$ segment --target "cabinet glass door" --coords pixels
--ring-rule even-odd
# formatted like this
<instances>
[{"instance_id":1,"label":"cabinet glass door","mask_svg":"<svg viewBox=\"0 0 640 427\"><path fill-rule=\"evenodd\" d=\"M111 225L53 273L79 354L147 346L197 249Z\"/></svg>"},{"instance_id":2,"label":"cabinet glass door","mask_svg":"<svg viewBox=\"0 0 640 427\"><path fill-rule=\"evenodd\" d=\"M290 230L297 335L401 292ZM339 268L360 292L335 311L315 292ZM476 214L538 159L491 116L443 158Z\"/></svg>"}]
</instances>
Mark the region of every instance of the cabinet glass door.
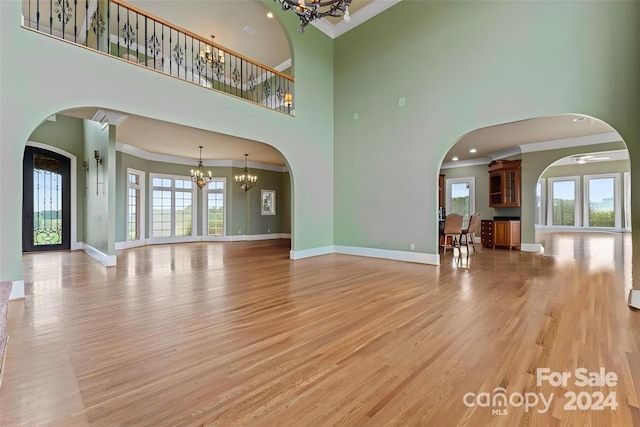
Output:
<instances>
[{"instance_id":1,"label":"cabinet glass door","mask_svg":"<svg viewBox=\"0 0 640 427\"><path fill-rule=\"evenodd\" d=\"M514 204L517 202L516 185L516 171L505 171L504 174L504 204Z\"/></svg>"}]
</instances>

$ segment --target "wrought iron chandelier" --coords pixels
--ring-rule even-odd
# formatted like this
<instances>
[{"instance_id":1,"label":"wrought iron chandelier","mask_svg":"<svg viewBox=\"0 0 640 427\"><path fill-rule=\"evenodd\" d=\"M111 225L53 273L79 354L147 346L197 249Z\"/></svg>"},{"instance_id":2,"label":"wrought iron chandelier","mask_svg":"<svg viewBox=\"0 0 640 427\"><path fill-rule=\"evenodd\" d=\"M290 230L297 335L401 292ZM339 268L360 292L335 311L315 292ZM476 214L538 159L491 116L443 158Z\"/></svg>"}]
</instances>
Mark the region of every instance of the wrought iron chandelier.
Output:
<instances>
[{"instance_id":1,"label":"wrought iron chandelier","mask_svg":"<svg viewBox=\"0 0 640 427\"><path fill-rule=\"evenodd\" d=\"M212 176L211 171L208 171L208 176L204 175L203 167L202 152L203 146L199 146L200 152L200 156L197 169L191 169L191 176L192 180L196 183L199 188L203 188L212 180Z\"/></svg>"},{"instance_id":2,"label":"wrought iron chandelier","mask_svg":"<svg viewBox=\"0 0 640 427\"><path fill-rule=\"evenodd\" d=\"M237 174L235 177L235 181L240 187L244 192L248 191L256 184L257 180L257 176L253 176L249 174L248 163L248 154L244 154L245 158L245 162L244 171L243 175L238 176Z\"/></svg>"},{"instance_id":3,"label":"wrought iron chandelier","mask_svg":"<svg viewBox=\"0 0 640 427\"><path fill-rule=\"evenodd\" d=\"M212 42L212 46L207 45L204 51L199 52L200 61L206 61L206 63L211 64L214 70L218 71L223 69L225 61L224 51L218 48L218 52L217 57L213 51L213 47L212 47L215 42L215 36L211 35Z\"/></svg>"},{"instance_id":4,"label":"wrought iron chandelier","mask_svg":"<svg viewBox=\"0 0 640 427\"><path fill-rule=\"evenodd\" d=\"M273 0L278 1L282 4L283 10L292 10L299 18L301 22L298 30L299 34L304 32L304 27L313 21L327 16L338 17L343 16L346 23L351 21L348 8L353 0L329 0L325 1L317 0L292 0Z\"/></svg>"}]
</instances>

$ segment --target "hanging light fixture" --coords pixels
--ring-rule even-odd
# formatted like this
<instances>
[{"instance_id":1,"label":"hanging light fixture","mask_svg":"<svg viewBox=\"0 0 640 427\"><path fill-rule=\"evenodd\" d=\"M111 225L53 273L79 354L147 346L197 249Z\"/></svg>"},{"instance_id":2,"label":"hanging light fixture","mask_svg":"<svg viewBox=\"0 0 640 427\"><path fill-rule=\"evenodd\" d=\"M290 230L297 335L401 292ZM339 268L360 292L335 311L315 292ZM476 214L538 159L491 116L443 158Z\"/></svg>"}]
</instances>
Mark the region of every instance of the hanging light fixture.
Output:
<instances>
[{"instance_id":1,"label":"hanging light fixture","mask_svg":"<svg viewBox=\"0 0 640 427\"><path fill-rule=\"evenodd\" d=\"M329 0L325 1L317 0L292 0L273 0L278 1L282 4L283 10L292 10L299 18L301 22L298 30L299 34L304 32L304 27L314 20L329 16L336 17L343 16L345 22L350 22L351 19L348 8L353 0Z\"/></svg>"},{"instance_id":2,"label":"hanging light fixture","mask_svg":"<svg viewBox=\"0 0 640 427\"><path fill-rule=\"evenodd\" d=\"M215 68L222 68L225 62L224 51L218 47L218 55L216 56L213 51L213 46L215 42L215 35L211 35L212 42L212 46L207 45L204 51L199 52L200 57Z\"/></svg>"},{"instance_id":3,"label":"hanging light fixture","mask_svg":"<svg viewBox=\"0 0 640 427\"><path fill-rule=\"evenodd\" d=\"M256 184L257 180L257 176L249 175L248 162L248 154L244 154L245 158L244 174L239 176L237 174L235 177L235 181L240 187L244 192L248 191Z\"/></svg>"},{"instance_id":4,"label":"hanging light fixture","mask_svg":"<svg viewBox=\"0 0 640 427\"><path fill-rule=\"evenodd\" d=\"M204 175L203 167L202 152L203 146L199 146L200 152L200 156L197 169L191 169L191 176L192 180L196 183L199 188L203 188L212 180L212 176L211 171L208 171L208 176Z\"/></svg>"}]
</instances>

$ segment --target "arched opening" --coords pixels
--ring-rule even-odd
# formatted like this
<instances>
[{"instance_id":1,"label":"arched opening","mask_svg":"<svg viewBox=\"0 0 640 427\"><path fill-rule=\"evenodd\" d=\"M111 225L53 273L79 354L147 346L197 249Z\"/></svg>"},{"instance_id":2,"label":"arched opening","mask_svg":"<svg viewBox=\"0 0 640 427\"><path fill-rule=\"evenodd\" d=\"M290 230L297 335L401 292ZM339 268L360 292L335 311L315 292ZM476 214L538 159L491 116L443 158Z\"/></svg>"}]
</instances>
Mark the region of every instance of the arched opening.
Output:
<instances>
[{"instance_id":1,"label":"arched opening","mask_svg":"<svg viewBox=\"0 0 640 427\"><path fill-rule=\"evenodd\" d=\"M278 150L264 143L107 109L91 108L77 108L59 112L43 122L32 132L27 145L64 153L74 160L71 167L71 182L76 183L69 191L74 199L71 242L69 249L82 249L106 266L115 265L118 251L139 246L172 243L250 241L284 239L287 250L291 248L293 202L292 198L293 178L286 160ZM237 180L245 173L245 159L248 173L258 179L251 188L242 188ZM199 186L192 171L198 167L201 159L206 181Z\"/></svg>"},{"instance_id":2,"label":"arched opening","mask_svg":"<svg viewBox=\"0 0 640 427\"><path fill-rule=\"evenodd\" d=\"M541 252L549 236L568 228L569 232L600 231L623 233L630 231L630 164L627 147L621 137L612 127L598 119L578 114L563 114L532 119L484 128L470 132L459 139L445 157L440 172L439 221L452 211L467 216L474 212L479 213L489 228L491 221L512 221L518 223L513 232L513 246L496 241L495 237L481 232L478 243L491 248L510 247L529 252ZM503 185L495 186L491 180L498 168L512 166L517 184L513 190ZM557 210L553 208L554 200L552 193L569 192L572 184L576 195L573 199L555 199ZM461 183L474 184L465 193L452 186ZM564 209L565 219L559 208L571 203L571 209Z\"/></svg>"}]
</instances>

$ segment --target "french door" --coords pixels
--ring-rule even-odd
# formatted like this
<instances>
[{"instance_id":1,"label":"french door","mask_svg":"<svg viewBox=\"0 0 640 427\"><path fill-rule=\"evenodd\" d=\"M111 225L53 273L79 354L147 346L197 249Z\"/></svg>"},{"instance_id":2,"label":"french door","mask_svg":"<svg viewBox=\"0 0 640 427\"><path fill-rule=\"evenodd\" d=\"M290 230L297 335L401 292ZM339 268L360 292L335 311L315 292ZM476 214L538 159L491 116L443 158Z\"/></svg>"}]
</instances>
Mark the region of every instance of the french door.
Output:
<instances>
[{"instance_id":1,"label":"french door","mask_svg":"<svg viewBox=\"0 0 640 427\"><path fill-rule=\"evenodd\" d=\"M23 252L27 252L70 249L70 159L59 154L39 148L27 146L25 150L23 165Z\"/></svg>"}]
</instances>

